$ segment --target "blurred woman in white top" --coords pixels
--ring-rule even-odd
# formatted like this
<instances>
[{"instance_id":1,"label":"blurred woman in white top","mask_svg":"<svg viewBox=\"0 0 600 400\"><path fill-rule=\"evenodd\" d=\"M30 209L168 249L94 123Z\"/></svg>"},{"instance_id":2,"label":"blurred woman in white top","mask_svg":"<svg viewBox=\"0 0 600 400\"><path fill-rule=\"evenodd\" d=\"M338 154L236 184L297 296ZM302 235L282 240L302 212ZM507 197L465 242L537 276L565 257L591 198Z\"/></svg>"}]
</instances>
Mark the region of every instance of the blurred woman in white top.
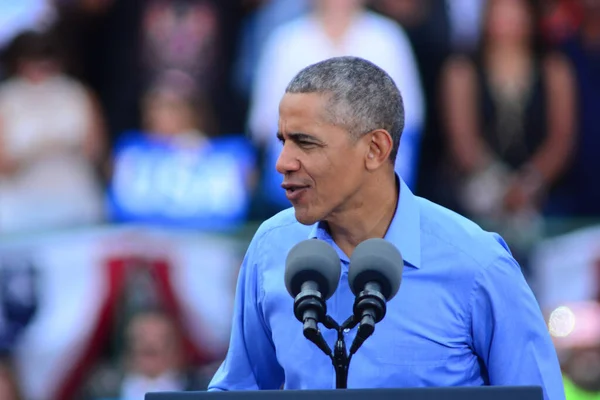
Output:
<instances>
[{"instance_id":1,"label":"blurred woman in white top","mask_svg":"<svg viewBox=\"0 0 600 400\"><path fill-rule=\"evenodd\" d=\"M18 36L9 47L8 56L11 75L0 87L0 234L28 233L82 226L101 222L103 215L103 196L95 165L102 158L103 122L96 102L91 94L82 84L67 76L63 71L57 47L49 36L41 33L27 32Z\"/></svg>"},{"instance_id":2,"label":"blurred woman in white top","mask_svg":"<svg viewBox=\"0 0 600 400\"><path fill-rule=\"evenodd\" d=\"M424 101L420 75L410 43L403 29L393 20L366 9L364 0L312 0L312 12L282 25L273 32L265 45L256 73L251 99L248 127L256 142L267 149L267 156L274 167L279 148L275 138L278 119L278 106L287 85L296 73L306 66L331 57L349 55L367 59L385 70L394 80L401 92L404 100L406 116L405 129L401 142L396 169L411 187L413 182L419 143L424 121ZM267 189L269 196L277 196L277 177L272 177ZM269 174L269 165L265 171Z\"/></svg>"}]
</instances>

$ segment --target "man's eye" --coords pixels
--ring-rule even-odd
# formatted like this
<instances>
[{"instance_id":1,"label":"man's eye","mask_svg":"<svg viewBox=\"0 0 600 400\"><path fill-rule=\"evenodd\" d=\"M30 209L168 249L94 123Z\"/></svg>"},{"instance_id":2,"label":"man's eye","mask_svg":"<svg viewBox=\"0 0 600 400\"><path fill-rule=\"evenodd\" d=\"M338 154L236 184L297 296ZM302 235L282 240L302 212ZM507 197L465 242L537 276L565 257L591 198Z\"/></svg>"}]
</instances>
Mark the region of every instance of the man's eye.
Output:
<instances>
[{"instance_id":1,"label":"man's eye","mask_svg":"<svg viewBox=\"0 0 600 400\"><path fill-rule=\"evenodd\" d=\"M300 144L298 145L304 148L313 147L316 145L314 143L306 141L301 141L297 143Z\"/></svg>"}]
</instances>

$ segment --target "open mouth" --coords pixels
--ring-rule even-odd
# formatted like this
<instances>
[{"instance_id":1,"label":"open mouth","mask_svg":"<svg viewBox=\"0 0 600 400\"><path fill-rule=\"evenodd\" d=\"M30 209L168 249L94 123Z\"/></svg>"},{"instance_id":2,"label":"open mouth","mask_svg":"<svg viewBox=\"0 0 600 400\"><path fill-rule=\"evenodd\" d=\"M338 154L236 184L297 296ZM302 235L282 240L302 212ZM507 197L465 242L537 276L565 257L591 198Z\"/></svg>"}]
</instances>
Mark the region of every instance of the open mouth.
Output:
<instances>
[{"instance_id":1,"label":"open mouth","mask_svg":"<svg viewBox=\"0 0 600 400\"><path fill-rule=\"evenodd\" d=\"M308 188L308 186L304 185L293 184L289 183L284 183L280 186L287 192L293 192L304 189Z\"/></svg>"},{"instance_id":2,"label":"open mouth","mask_svg":"<svg viewBox=\"0 0 600 400\"><path fill-rule=\"evenodd\" d=\"M290 201L294 201L299 199L302 194L308 189L308 186L304 186L288 184L284 184L281 186L285 189L286 195L286 196Z\"/></svg>"},{"instance_id":3,"label":"open mouth","mask_svg":"<svg viewBox=\"0 0 600 400\"><path fill-rule=\"evenodd\" d=\"M298 193L308 188L309 187L304 186L302 187L295 187L286 189L286 192L290 194L293 194Z\"/></svg>"}]
</instances>

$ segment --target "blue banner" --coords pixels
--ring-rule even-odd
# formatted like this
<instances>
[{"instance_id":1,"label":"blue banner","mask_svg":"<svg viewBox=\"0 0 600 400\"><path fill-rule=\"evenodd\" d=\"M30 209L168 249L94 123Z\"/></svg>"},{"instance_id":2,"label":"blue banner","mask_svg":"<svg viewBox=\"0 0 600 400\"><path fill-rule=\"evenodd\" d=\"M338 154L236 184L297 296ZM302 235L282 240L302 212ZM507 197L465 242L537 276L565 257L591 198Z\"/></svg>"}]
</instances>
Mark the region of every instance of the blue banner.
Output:
<instances>
[{"instance_id":1,"label":"blue banner","mask_svg":"<svg viewBox=\"0 0 600 400\"><path fill-rule=\"evenodd\" d=\"M245 222L249 211L251 194L251 178L255 168L256 158L254 149L249 141L241 135L219 137L190 145L182 145L180 140L157 139L140 132L128 132L121 137L114 150L114 170L109 190L109 205L113 219L118 222L137 222L209 230L225 230L234 229Z\"/></svg>"}]
</instances>

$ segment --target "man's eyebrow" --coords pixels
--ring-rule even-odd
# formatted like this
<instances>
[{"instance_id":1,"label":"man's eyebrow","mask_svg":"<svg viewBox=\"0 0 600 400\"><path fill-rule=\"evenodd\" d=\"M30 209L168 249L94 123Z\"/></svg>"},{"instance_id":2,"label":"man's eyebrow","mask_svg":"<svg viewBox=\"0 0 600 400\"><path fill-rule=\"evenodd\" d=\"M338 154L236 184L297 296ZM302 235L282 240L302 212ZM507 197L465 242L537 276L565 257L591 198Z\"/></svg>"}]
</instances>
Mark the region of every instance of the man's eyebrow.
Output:
<instances>
[{"instance_id":1,"label":"man's eyebrow","mask_svg":"<svg viewBox=\"0 0 600 400\"><path fill-rule=\"evenodd\" d=\"M311 135L303 133L298 132L294 132L292 133L288 133L287 135L289 139L295 142L304 141L309 141L315 143L322 143L322 141L315 137ZM281 132L277 132L277 138L282 141L283 141L284 138L282 133Z\"/></svg>"}]
</instances>

